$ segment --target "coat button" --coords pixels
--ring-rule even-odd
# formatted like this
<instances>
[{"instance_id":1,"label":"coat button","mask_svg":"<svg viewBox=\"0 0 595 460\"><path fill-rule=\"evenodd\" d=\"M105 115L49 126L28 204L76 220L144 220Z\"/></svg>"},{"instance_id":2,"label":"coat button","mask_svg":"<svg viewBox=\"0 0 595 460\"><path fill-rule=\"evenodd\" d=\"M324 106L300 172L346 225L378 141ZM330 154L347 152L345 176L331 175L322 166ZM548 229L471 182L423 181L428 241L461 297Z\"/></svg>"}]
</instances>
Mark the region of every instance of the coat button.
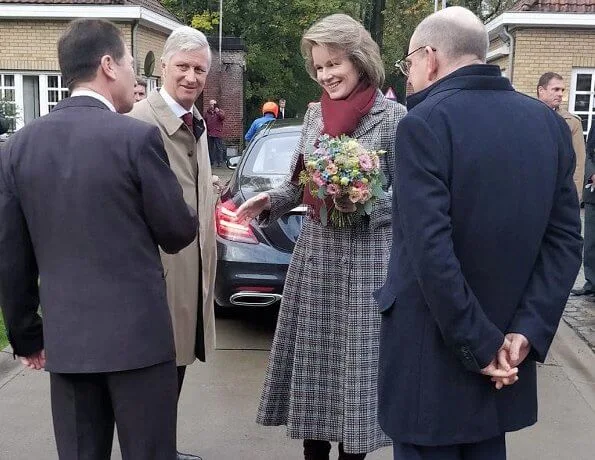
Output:
<instances>
[{"instance_id":1,"label":"coat button","mask_svg":"<svg viewBox=\"0 0 595 460\"><path fill-rule=\"evenodd\" d=\"M190 151L186 154L190 157L192 157L194 153L193 151Z\"/></svg>"},{"instance_id":2,"label":"coat button","mask_svg":"<svg viewBox=\"0 0 595 460\"><path fill-rule=\"evenodd\" d=\"M348 257L346 256L342 256L341 261L344 265L345 264L348 262Z\"/></svg>"}]
</instances>

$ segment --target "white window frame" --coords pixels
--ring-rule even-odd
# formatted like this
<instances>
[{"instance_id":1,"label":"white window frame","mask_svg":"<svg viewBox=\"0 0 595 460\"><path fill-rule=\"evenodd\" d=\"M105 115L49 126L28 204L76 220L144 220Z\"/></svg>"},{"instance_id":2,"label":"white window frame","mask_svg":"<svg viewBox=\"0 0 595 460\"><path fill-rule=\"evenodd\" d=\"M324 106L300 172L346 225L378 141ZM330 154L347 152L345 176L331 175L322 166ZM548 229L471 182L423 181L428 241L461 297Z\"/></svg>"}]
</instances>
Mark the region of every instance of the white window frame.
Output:
<instances>
[{"instance_id":1,"label":"white window frame","mask_svg":"<svg viewBox=\"0 0 595 460\"><path fill-rule=\"evenodd\" d=\"M15 96L14 100L16 107L17 111L20 115L17 116L15 122L15 131L23 127L24 123L22 114L24 102L23 99L23 78L22 74L15 73L13 72L0 70L0 96L4 96L4 89L14 89ZM4 81L4 77L8 75L14 76L14 86L3 86Z\"/></svg>"},{"instance_id":2,"label":"white window frame","mask_svg":"<svg viewBox=\"0 0 595 460\"><path fill-rule=\"evenodd\" d=\"M39 87L40 109L40 116L47 115L50 110L50 106L53 107L58 103L56 102L49 102L49 91L56 91L58 95L58 102L63 99L62 95L62 91L69 89L64 87L62 81L62 77L60 73L39 73ZM54 76L58 78L58 88L50 88L48 84L48 78Z\"/></svg>"},{"instance_id":3,"label":"white window frame","mask_svg":"<svg viewBox=\"0 0 595 460\"><path fill-rule=\"evenodd\" d=\"M595 119L595 68L573 68L571 82L569 98L569 112L570 112L576 115L588 115L587 130L582 132L586 137ZM591 74L591 86L589 91L577 91L576 88L578 74ZM577 94L578 95L584 95L586 94L590 95L589 100L589 106L587 111L574 111Z\"/></svg>"},{"instance_id":4,"label":"white window frame","mask_svg":"<svg viewBox=\"0 0 595 460\"><path fill-rule=\"evenodd\" d=\"M157 77L145 77L147 82L147 86L146 91L147 96L152 91L157 88L158 84L158 80Z\"/></svg>"}]
</instances>

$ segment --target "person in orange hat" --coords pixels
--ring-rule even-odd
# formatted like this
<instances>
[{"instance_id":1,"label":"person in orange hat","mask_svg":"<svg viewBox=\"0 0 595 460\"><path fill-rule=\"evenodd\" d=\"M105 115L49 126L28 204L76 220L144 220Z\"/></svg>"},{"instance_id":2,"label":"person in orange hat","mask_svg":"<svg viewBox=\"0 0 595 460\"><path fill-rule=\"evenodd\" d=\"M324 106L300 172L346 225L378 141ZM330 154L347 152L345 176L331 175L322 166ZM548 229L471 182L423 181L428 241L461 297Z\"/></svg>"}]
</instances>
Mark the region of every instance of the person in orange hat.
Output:
<instances>
[{"instance_id":1,"label":"person in orange hat","mask_svg":"<svg viewBox=\"0 0 595 460\"><path fill-rule=\"evenodd\" d=\"M263 116L258 118L254 120L246 134L245 137L246 142L250 142L260 127L265 124L277 118L279 111L278 105L274 102L267 102L263 105L262 110Z\"/></svg>"}]
</instances>

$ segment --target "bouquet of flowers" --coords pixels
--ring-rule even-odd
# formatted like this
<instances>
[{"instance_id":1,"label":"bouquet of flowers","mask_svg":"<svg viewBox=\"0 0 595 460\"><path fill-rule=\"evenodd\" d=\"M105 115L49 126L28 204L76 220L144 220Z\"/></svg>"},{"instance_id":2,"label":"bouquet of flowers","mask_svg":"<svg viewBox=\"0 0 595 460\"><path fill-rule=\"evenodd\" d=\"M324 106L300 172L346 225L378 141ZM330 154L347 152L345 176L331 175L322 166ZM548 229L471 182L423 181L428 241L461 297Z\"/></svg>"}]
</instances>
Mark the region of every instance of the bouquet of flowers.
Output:
<instances>
[{"instance_id":1,"label":"bouquet of flowers","mask_svg":"<svg viewBox=\"0 0 595 460\"><path fill-rule=\"evenodd\" d=\"M331 224L337 227L343 227L352 225L362 217L371 213L373 203L383 192L382 185L386 182L380 167L379 155L387 153L381 150L368 151L354 139L344 135L337 137L322 135L318 140L318 146L304 156L304 168L299 177L299 183L308 188L312 196L322 201L320 208L320 222L326 226L330 218Z\"/></svg>"}]
</instances>

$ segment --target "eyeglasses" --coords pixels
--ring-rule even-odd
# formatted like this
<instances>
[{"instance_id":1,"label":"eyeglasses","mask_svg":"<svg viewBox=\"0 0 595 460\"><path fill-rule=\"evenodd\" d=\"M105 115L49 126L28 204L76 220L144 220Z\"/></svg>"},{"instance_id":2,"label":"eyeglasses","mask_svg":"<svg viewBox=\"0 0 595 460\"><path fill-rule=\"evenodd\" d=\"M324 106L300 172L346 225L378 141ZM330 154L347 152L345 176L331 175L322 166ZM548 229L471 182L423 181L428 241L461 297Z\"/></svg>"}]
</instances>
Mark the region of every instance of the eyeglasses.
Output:
<instances>
[{"instance_id":1,"label":"eyeglasses","mask_svg":"<svg viewBox=\"0 0 595 460\"><path fill-rule=\"evenodd\" d=\"M399 68L403 75L408 78L411 66L411 62L406 60L411 56L418 51L426 48L429 45L425 45L419 47L411 52L395 63L395 67ZM435 52L438 51L433 47L429 47Z\"/></svg>"}]
</instances>

